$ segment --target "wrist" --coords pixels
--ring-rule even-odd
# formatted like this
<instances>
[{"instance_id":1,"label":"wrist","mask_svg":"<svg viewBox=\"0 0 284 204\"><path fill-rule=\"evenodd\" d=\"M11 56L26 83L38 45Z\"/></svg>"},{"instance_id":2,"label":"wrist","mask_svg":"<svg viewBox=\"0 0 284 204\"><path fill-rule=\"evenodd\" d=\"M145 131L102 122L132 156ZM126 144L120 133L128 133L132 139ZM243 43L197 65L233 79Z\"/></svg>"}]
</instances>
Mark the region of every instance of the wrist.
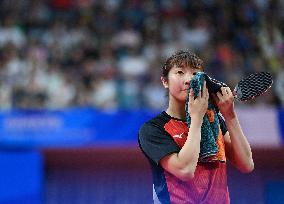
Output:
<instances>
[{"instance_id":1,"label":"wrist","mask_svg":"<svg viewBox=\"0 0 284 204\"><path fill-rule=\"evenodd\" d=\"M191 124L194 124L198 126L200 125L201 126L203 121L203 117L195 116L197 117L192 116L194 117L191 117Z\"/></svg>"}]
</instances>

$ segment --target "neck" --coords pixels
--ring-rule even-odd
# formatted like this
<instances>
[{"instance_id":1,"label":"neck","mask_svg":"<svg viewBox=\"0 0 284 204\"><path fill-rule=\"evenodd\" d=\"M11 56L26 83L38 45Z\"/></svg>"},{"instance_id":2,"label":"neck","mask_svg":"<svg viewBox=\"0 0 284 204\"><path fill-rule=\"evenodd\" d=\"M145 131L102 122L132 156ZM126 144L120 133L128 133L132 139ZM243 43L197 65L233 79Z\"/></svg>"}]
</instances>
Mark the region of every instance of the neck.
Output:
<instances>
[{"instance_id":1,"label":"neck","mask_svg":"<svg viewBox=\"0 0 284 204\"><path fill-rule=\"evenodd\" d=\"M168 115L169 115L173 117L180 119L184 119L183 120L186 118L185 107L185 103L183 102L178 101L172 98L173 99L169 100L169 105L166 111Z\"/></svg>"}]
</instances>

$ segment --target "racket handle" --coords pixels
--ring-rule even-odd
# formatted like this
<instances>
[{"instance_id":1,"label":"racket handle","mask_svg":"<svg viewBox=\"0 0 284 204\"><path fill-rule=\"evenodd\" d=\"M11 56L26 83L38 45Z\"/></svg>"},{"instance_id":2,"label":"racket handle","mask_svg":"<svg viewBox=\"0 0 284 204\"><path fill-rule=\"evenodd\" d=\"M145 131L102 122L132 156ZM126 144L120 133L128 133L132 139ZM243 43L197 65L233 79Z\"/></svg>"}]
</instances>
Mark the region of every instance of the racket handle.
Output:
<instances>
[{"instance_id":1,"label":"racket handle","mask_svg":"<svg viewBox=\"0 0 284 204\"><path fill-rule=\"evenodd\" d=\"M235 99L239 101L242 96L242 92L241 91L238 87L238 85L237 85L232 92L233 95Z\"/></svg>"},{"instance_id":2,"label":"racket handle","mask_svg":"<svg viewBox=\"0 0 284 204\"><path fill-rule=\"evenodd\" d=\"M215 79L211 77L206 74L205 73L205 78L207 85L207 86L209 93L212 93L217 94L215 93L220 92L221 87L228 87L227 84L226 84Z\"/></svg>"}]
</instances>

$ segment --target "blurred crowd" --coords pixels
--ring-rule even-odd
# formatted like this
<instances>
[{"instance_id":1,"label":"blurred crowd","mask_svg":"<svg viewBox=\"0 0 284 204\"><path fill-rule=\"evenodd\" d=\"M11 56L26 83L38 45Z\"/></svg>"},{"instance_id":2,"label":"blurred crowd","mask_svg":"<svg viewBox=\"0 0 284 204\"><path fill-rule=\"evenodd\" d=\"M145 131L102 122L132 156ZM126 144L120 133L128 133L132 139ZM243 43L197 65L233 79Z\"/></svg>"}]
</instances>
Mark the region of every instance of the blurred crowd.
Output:
<instances>
[{"instance_id":1,"label":"blurred crowd","mask_svg":"<svg viewBox=\"0 0 284 204\"><path fill-rule=\"evenodd\" d=\"M21 108L48 108L52 109L82 106L90 106L102 109L131 108L147 108L160 109L165 106L166 92L160 83L160 70L166 58L179 49L188 49L195 52L204 60L206 72L213 77L226 83L232 88L244 76L250 73L260 71L268 71L273 74L274 82L273 87L267 93L248 105L265 105L284 106L284 1L280 0L201 0L197 1L185 0L26 0L1 0L0 8L0 109Z\"/></svg>"}]
</instances>

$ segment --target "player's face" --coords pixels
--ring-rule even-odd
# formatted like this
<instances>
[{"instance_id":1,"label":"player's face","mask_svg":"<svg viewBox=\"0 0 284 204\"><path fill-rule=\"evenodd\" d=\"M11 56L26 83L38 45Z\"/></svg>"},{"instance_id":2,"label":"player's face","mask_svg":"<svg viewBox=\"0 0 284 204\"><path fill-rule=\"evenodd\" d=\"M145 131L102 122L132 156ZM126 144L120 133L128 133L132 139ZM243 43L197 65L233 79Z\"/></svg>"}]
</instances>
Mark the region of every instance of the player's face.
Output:
<instances>
[{"instance_id":1,"label":"player's face","mask_svg":"<svg viewBox=\"0 0 284 204\"><path fill-rule=\"evenodd\" d=\"M189 67L179 67L175 66L169 71L168 76L168 80L163 82L164 87L169 89L169 99L171 100L172 98L179 102L185 102L186 98L187 98L190 81L196 72L200 71L202 70L197 69L193 69Z\"/></svg>"}]
</instances>

